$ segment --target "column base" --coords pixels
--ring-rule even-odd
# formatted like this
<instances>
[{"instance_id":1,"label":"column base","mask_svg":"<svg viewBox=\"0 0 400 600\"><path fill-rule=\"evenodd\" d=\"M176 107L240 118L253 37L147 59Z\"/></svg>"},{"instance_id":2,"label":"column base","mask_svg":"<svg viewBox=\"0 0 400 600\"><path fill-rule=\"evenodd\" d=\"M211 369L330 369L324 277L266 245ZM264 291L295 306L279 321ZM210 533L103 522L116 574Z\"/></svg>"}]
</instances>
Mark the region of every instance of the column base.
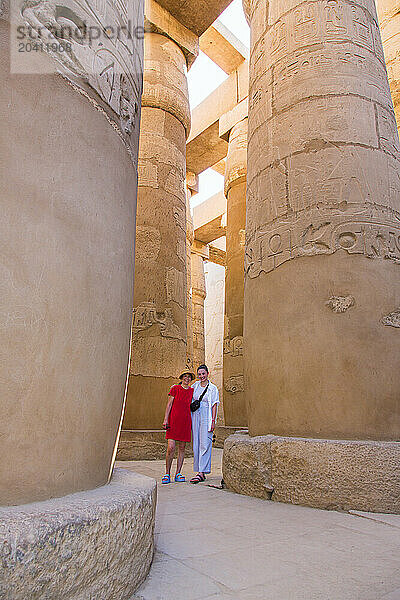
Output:
<instances>
[{"instance_id":1,"label":"column base","mask_svg":"<svg viewBox=\"0 0 400 600\"><path fill-rule=\"evenodd\" d=\"M122 461L141 460L161 460L165 458L166 450L165 430L122 430L119 442L117 454L117 459ZM192 448L191 444L187 444L185 456L188 457L193 456Z\"/></svg>"},{"instance_id":2,"label":"column base","mask_svg":"<svg viewBox=\"0 0 400 600\"><path fill-rule=\"evenodd\" d=\"M235 427L222 425L217 425L215 429L215 434L216 438L213 446L219 448L224 448L224 443L227 438L237 432L240 433L247 433L248 431L247 427L241 427L239 426Z\"/></svg>"},{"instance_id":3,"label":"column base","mask_svg":"<svg viewBox=\"0 0 400 600\"><path fill-rule=\"evenodd\" d=\"M147 576L153 558L154 546L153 538L156 501L156 482L150 478L122 469L116 469L110 483L99 488L41 502L0 508L0 561L3 565L0 586L0 597L4 600L25 600L29 598L48 598L52 600L77 600L93 598L97 600L126 600L131 597Z\"/></svg>"},{"instance_id":4,"label":"column base","mask_svg":"<svg viewBox=\"0 0 400 600\"><path fill-rule=\"evenodd\" d=\"M298 438L269 435L252 437L241 434L234 434L225 440L223 459L223 476L225 484L234 492L271 500L331 510L359 510L363 511L400 514L400 442L362 441L354 440L333 440Z\"/></svg>"}]
</instances>

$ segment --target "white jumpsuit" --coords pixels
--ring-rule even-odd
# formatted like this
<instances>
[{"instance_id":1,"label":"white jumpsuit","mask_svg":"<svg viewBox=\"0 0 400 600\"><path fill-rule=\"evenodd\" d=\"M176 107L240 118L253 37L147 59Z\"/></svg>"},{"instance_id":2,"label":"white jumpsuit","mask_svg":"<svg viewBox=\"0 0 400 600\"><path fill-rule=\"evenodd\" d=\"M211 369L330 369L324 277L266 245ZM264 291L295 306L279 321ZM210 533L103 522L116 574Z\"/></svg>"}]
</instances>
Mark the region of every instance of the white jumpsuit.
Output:
<instances>
[{"instance_id":1,"label":"white jumpsuit","mask_svg":"<svg viewBox=\"0 0 400 600\"><path fill-rule=\"evenodd\" d=\"M212 406L219 403L219 395L217 387L210 382L209 387L200 404L200 408L192 414L192 438L194 458L194 472L211 473L211 460L213 432L210 432L212 417ZM194 386L193 400L198 399L205 388L197 381Z\"/></svg>"}]
</instances>

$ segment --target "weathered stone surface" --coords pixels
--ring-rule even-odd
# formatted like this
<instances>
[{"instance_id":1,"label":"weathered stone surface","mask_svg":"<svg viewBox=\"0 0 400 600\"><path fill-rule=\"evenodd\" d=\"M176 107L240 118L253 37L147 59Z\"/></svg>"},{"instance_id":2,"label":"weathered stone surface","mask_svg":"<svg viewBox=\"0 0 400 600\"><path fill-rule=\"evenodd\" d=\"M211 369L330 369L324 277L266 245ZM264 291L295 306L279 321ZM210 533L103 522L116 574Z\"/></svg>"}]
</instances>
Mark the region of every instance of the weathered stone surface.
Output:
<instances>
[{"instance_id":1,"label":"weathered stone surface","mask_svg":"<svg viewBox=\"0 0 400 600\"><path fill-rule=\"evenodd\" d=\"M120 40L98 39L89 44L74 42L71 53L61 51L50 57L45 51L20 53L32 67L35 53L47 73L18 74L10 70L10 24L0 17L0 79L1 150L0 173L1 238L0 279L0 389L2 422L7 424L0 437L1 455L13 459L0 461L0 504L17 504L38 501L104 485L107 481L121 417L128 365L133 298L133 256L137 177L137 152L142 74L142 40L122 34ZM132 28L143 23L143 3L130 0L124 4L89 2L47 2L14 2L14 8L21 10L19 17L42 28L44 50L48 40L46 27L60 26L66 13L89 26L124 25L129 17ZM70 70L68 61L79 52L85 67L84 75Z\"/></svg>"},{"instance_id":2,"label":"weathered stone surface","mask_svg":"<svg viewBox=\"0 0 400 600\"><path fill-rule=\"evenodd\" d=\"M224 189L227 200L226 261L225 295L224 344L223 378L224 382L224 408L225 424L229 426L247 426L247 409L245 401L245 395L243 373L243 321L244 299L244 265L246 214L247 139L248 119L246 118L233 125L229 135L229 144L225 172Z\"/></svg>"},{"instance_id":3,"label":"weathered stone surface","mask_svg":"<svg viewBox=\"0 0 400 600\"><path fill-rule=\"evenodd\" d=\"M165 458L166 450L165 430L122 430L119 442L117 456L117 460L125 461L140 460L160 460ZM187 444L185 455L189 457L193 455L191 444Z\"/></svg>"},{"instance_id":4,"label":"weathered stone surface","mask_svg":"<svg viewBox=\"0 0 400 600\"><path fill-rule=\"evenodd\" d=\"M288 502L322 508L344 510L354 509L377 512L400 512L400 442L317 440L278 438L270 441L272 465L271 479L274 490L272 498L277 501Z\"/></svg>"},{"instance_id":5,"label":"weathered stone surface","mask_svg":"<svg viewBox=\"0 0 400 600\"><path fill-rule=\"evenodd\" d=\"M86 600L94 598L98 600L128 600L145 578L151 565L154 547L153 540L156 499L156 482L150 478L120 469L116 469L110 484L96 489L42 502L14 507L0 508L0 562L1 566L0 593L1 600Z\"/></svg>"},{"instance_id":6,"label":"weathered stone surface","mask_svg":"<svg viewBox=\"0 0 400 600\"><path fill-rule=\"evenodd\" d=\"M185 367L187 358L187 310L186 191L185 187L186 167L185 160L186 138L190 125L190 115L186 75L186 60L181 48L171 39L157 33L145 33L144 78L140 134L137 221L138 237L135 249L135 280L133 320L132 351L123 429L158 429L162 424L169 390Z\"/></svg>"},{"instance_id":7,"label":"weathered stone surface","mask_svg":"<svg viewBox=\"0 0 400 600\"><path fill-rule=\"evenodd\" d=\"M228 488L235 492L260 498L270 499L273 489L271 485L271 461L270 440L275 436L261 436L252 438L247 435L241 434L234 434L226 439L224 444L223 465L223 479Z\"/></svg>"},{"instance_id":8,"label":"weathered stone surface","mask_svg":"<svg viewBox=\"0 0 400 600\"><path fill-rule=\"evenodd\" d=\"M351 440L325 440L283 437L269 435L253 437L235 434L226 439L224 447L223 468L224 480L227 486L235 492L258 497L269 497L273 500L333 510L358 510L374 512L400 513L400 442L382 442ZM267 495L267 488L272 494Z\"/></svg>"},{"instance_id":9,"label":"weathered stone surface","mask_svg":"<svg viewBox=\"0 0 400 600\"><path fill-rule=\"evenodd\" d=\"M243 361L248 403L248 426L252 436L269 434L332 439L363 439L392 441L400 439L399 370L396 365L400 346L399 328L390 325L400 304L399 266L400 262L400 178L399 143L374 2L363 0L362 4L344 0L316 0L310 3L276 0L244 0L251 31L247 192Z\"/></svg>"},{"instance_id":10,"label":"weathered stone surface","mask_svg":"<svg viewBox=\"0 0 400 600\"><path fill-rule=\"evenodd\" d=\"M248 433L247 428L233 427L226 426L222 424L218 424L215 430L215 434L216 438L214 444L213 442L213 447L219 448L223 449L225 441L228 437L236 433ZM223 421L220 422L223 423Z\"/></svg>"}]
</instances>

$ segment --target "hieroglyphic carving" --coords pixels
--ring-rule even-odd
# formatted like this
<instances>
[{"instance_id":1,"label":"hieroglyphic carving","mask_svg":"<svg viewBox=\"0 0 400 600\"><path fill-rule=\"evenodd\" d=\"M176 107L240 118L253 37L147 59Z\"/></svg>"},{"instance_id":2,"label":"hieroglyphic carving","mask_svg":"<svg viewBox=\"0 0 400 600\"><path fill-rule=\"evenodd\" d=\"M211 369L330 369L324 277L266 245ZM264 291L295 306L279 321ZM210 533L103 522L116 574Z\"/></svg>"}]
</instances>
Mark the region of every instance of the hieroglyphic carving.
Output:
<instances>
[{"instance_id":1,"label":"hieroglyphic carving","mask_svg":"<svg viewBox=\"0 0 400 600\"><path fill-rule=\"evenodd\" d=\"M231 354L233 357L243 355L243 336L237 336L231 339L227 338L224 339L224 354Z\"/></svg>"},{"instance_id":2,"label":"hieroglyphic carving","mask_svg":"<svg viewBox=\"0 0 400 600\"><path fill-rule=\"evenodd\" d=\"M185 273L182 272L172 267L166 267L166 288L167 302L175 302L183 308L185 307L186 286L185 283Z\"/></svg>"},{"instance_id":3,"label":"hieroglyphic carving","mask_svg":"<svg viewBox=\"0 0 400 600\"><path fill-rule=\"evenodd\" d=\"M339 250L343 250L350 254L360 254L372 259L387 259L400 264L400 215L389 210L366 207L364 211L347 211L343 213L339 210L324 210L325 218L316 210L305 211L292 219L288 218L278 227L272 225L266 226L265 230L259 229L247 243L245 255L245 272L251 278L257 277L261 272L270 272L285 262L300 257L322 254L330 255ZM391 220L387 217L394 217L396 221Z\"/></svg>"},{"instance_id":4,"label":"hieroglyphic carving","mask_svg":"<svg viewBox=\"0 0 400 600\"><path fill-rule=\"evenodd\" d=\"M149 328L155 325L160 325L160 336L184 340L184 339L178 326L174 322L171 309L167 308L163 311L157 311L155 303L152 301L147 302L143 302L133 310L133 337L137 336L140 332Z\"/></svg>"},{"instance_id":5,"label":"hieroglyphic carving","mask_svg":"<svg viewBox=\"0 0 400 600\"><path fill-rule=\"evenodd\" d=\"M59 4L52 0L21 0L16 4L12 20L14 24L25 23L25 35L41 42L41 51L46 52L55 60L61 73L87 92L94 90L108 106L118 115L120 131L129 141L132 135L132 143L136 144L136 136L132 132L138 133L139 121L138 114L142 83L142 59L143 33L137 29L143 26L143 2L130 2L129 7L130 19L128 19L128 5L126 0L111 2L104 0L90 0L84 3L73 0L63 0ZM16 69L30 67L26 64L18 63L18 57L14 59Z\"/></svg>"},{"instance_id":6,"label":"hieroglyphic carving","mask_svg":"<svg viewBox=\"0 0 400 600\"><path fill-rule=\"evenodd\" d=\"M390 326L396 328L400 328L400 308L399 308L385 316L381 318L381 323L386 326Z\"/></svg>"},{"instance_id":7,"label":"hieroglyphic carving","mask_svg":"<svg viewBox=\"0 0 400 600\"><path fill-rule=\"evenodd\" d=\"M156 260L159 254L161 246L161 236L159 231L157 228L148 226L137 225L136 230L136 260Z\"/></svg>"},{"instance_id":8,"label":"hieroglyphic carving","mask_svg":"<svg viewBox=\"0 0 400 600\"><path fill-rule=\"evenodd\" d=\"M233 375L224 381L224 387L226 391L231 393L242 392L244 391L244 380L243 375Z\"/></svg>"},{"instance_id":9,"label":"hieroglyphic carving","mask_svg":"<svg viewBox=\"0 0 400 600\"><path fill-rule=\"evenodd\" d=\"M337 313L341 313L345 312L355 304L354 298L350 295L346 296L331 296L325 304L330 308L331 308L333 312Z\"/></svg>"},{"instance_id":10,"label":"hieroglyphic carving","mask_svg":"<svg viewBox=\"0 0 400 600\"><path fill-rule=\"evenodd\" d=\"M177 257L184 263L186 263L186 240L182 239L178 239L177 241L176 250Z\"/></svg>"},{"instance_id":11,"label":"hieroglyphic carving","mask_svg":"<svg viewBox=\"0 0 400 600\"><path fill-rule=\"evenodd\" d=\"M173 210L173 214L175 221L176 225L186 233L186 217L184 208L179 206L174 206Z\"/></svg>"}]
</instances>

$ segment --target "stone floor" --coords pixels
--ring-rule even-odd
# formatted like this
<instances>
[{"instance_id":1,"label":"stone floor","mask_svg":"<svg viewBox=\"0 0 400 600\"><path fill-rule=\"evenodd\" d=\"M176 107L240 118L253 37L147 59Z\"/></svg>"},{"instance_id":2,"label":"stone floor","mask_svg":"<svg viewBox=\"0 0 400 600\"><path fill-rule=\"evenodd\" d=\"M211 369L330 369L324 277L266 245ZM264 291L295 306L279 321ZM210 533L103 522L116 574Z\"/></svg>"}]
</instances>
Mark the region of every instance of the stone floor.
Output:
<instances>
[{"instance_id":1,"label":"stone floor","mask_svg":"<svg viewBox=\"0 0 400 600\"><path fill-rule=\"evenodd\" d=\"M260 500L209 487L220 483L222 451L215 449L213 453L213 473L206 482L198 485L180 484L159 485L156 527L156 555L148 578L132 600L381 600L400 600L400 516L365 513L351 514L332 512ZM119 465L160 480L164 466L162 461L119 462ZM193 462L187 459L183 472L189 479Z\"/></svg>"}]
</instances>

